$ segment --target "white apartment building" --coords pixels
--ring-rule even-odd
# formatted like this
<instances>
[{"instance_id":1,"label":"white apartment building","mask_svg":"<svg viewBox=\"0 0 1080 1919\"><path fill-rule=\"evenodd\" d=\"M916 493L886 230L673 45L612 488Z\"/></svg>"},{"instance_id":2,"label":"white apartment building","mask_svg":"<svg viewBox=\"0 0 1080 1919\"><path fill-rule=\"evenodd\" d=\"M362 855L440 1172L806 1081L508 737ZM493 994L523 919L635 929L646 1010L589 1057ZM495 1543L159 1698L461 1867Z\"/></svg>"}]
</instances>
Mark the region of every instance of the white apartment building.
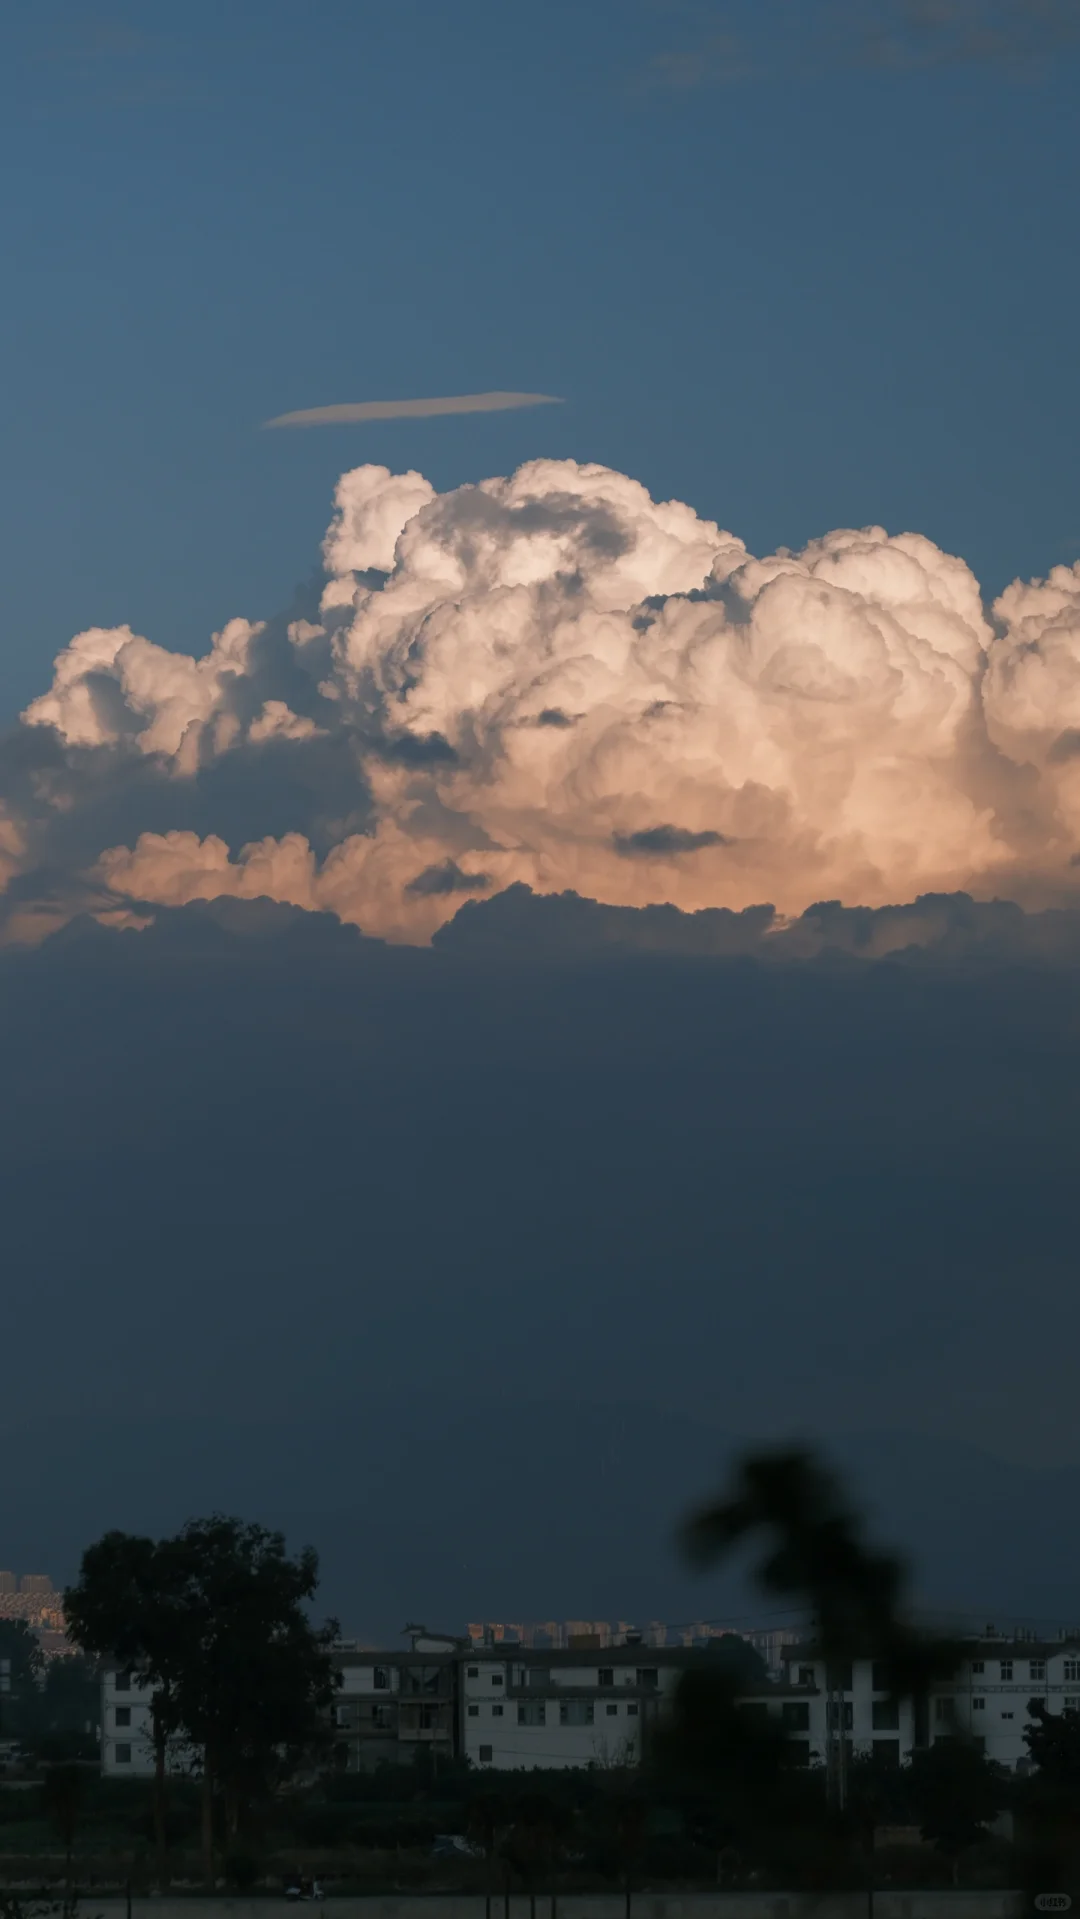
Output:
<instances>
[{"instance_id":1,"label":"white apartment building","mask_svg":"<svg viewBox=\"0 0 1080 1919\"><path fill-rule=\"evenodd\" d=\"M632 1765L640 1760L645 1732L676 1684L680 1667L670 1656L645 1646L582 1650L553 1649L530 1651L521 1648L487 1649L464 1658L460 1689L461 1751L478 1769L543 1768Z\"/></svg>"},{"instance_id":2,"label":"white apartment building","mask_svg":"<svg viewBox=\"0 0 1080 1919\"><path fill-rule=\"evenodd\" d=\"M383 1761L407 1763L423 1750L437 1760L464 1757L479 1771L640 1764L652 1726L669 1705L681 1673L713 1662L709 1650L630 1643L606 1646L529 1648L502 1642L480 1645L414 1628L409 1650L382 1652L342 1645L334 1655L342 1682L331 1709L335 1763L345 1770L365 1770ZM901 1766L918 1747L958 1734L979 1739L989 1758L1015 1771L1029 1764L1024 1738L1032 1698L1044 1700L1049 1711L1080 1710L1080 1638L1079 1634L1048 1642L990 1637L971 1641L956 1676L919 1702L890 1696L882 1669L867 1659L833 1671L834 1691L829 1695L824 1663L814 1646L786 1647L782 1676L748 1695L745 1703L776 1717L806 1764L822 1764L842 1733L847 1752ZM102 1674L102 1771L109 1776L149 1776L154 1763L149 1692L134 1673L109 1668ZM169 1769L190 1771L198 1756L178 1740L169 1751Z\"/></svg>"},{"instance_id":3,"label":"white apartment building","mask_svg":"<svg viewBox=\"0 0 1080 1919\"><path fill-rule=\"evenodd\" d=\"M942 1737L968 1736L978 1740L989 1759L1012 1770L1024 1770L1030 1762L1023 1731L1030 1722L1029 1701L1040 1698L1051 1712L1080 1711L1080 1639L1080 1635L1052 1641L993 1637L972 1640L954 1679L937 1684L926 1701L892 1700L884 1685L884 1673L869 1660L858 1660L835 1676L847 1682L833 1694L832 1711L842 1719L844 1734L854 1755L876 1755L888 1763L906 1763L914 1749ZM828 1733L828 1702L824 1663L813 1647L793 1647L785 1658L785 1671L800 1691L809 1688L811 1758L824 1757Z\"/></svg>"},{"instance_id":4,"label":"white apartment building","mask_svg":"<svg viewBox=\"0 0 1080 1919\"><path fill-rule=\"evenodd\" d=\"M1026 1769L1030 1761L1023 1733L1030 1722L1029 1703L1038 1698L1052 1714L1080 1710L1080 1638L1079 1634L1055 1640L984 1638L973 1642L952 1685L939 1687L931 1698L928 1732L930 1738L960 1733L977 1738L989 1758L1011 1769Z\"/></svg>"},{"instance_id":5,"label":"white apartment building","mask_svg":"<svg viewBox=\"0 0 1080 1919\"><path fill-rule=\"evenodd\" d=\"M108 1777L152 1776L154 1770L151 1701L152 1689L145 1685L137 1672L108 1665L102 1673L101 1742L101 1771ZM189 1771L193 1755L185 1740L172 1740L168 1749L167 1762L170 1772Z\"/></svg>"},{"instance_id":6,"label":"white apartment building","mask_svg":"<svg viewBox=\"0 0 1080 1919\"><path fill-rule=\"evenodd\" d=\"M460 1751L479 1770L637 1765L641 1761L651 1729L668 1706L682 1673L712 1662L709 1651L632 1643L601 1648L533 1649L506 1646L476 1647L460 1656L459 1711ZM787 1681L768 1684L745 1702L776 1715L794 1739L804 1741L811 1721L808 1688Z\"/></svg>"}]
</instances>

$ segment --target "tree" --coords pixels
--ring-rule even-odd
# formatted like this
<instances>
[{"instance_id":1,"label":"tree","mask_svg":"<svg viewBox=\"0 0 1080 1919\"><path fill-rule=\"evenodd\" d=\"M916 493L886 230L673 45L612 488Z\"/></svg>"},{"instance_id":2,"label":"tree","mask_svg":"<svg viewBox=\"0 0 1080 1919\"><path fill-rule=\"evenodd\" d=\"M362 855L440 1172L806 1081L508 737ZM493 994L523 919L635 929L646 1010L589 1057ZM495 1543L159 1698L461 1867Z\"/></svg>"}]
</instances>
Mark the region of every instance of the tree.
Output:
<instances>
[{"instance_id":1,"label":"tree","mask_svg":"<svg viewBox=\"0 0 1080 1919\"><path fill-rule=\"evenodd\" d=\"M10 1662L11 1691L13 1696L28 1686L39 1684L45 1663L38 1638L26 1621L19 1619L0 1619L0 1657Z\"/></svg>"},{"instance_id":2,"label":"tree","mask_svg":"<svg viewBox=\"0 0 1080 1919\"><path fill-rule=\"evenodd\" d=\"M743 1700L738 1668L721 1664L681 1674L668 1715L653 1730L648 1761L657 1778L675 1788L682 1799L704 1796L717 1810L710 1824L710 1840L719 1854L742 1858L761 1850L778 1831L804 1823L820 1806L816 1779L801 1762L780 1721L761 1707Z\"/></svg>"},{"instance_id":3,"label":"tree","mask_svg":"<svg viewBox=\"0 0 1080 1919\"><path fill-rule=\"evenodd\" d=\"M1036 1771L1018 1788L1018 1807L1026 1818L1032 1849L1032 1867L1039 1872L1042 1890L1075 1885L1080 1874L1080 1712L1072 1710L1056 1714L1049 1711L1044 1700L1036 1698L1028 1702L1029 1723L1023 1736Z\"/></svg>"},{"instance_id":4,"label":"tree","mask_svg":"<svg viewBox=\"0 0 1080 1919\"><path fill-rule=\"evenodd\" d=\"M1023 1737L1043 1783L1057 1787L1080 1789L1080 1711L1072 1710L1057 1714L1049 1713L1044 1700L1036 1698L1029 1701L1028 1709L1030 1720Z\"/></svg>"},{"instance_id":5,"label":"tree","mask_svg":"<svg viewBox=\"0 0 1080 1919\"><path fill-rule=\"evenodd\" d=\"M72 1885L72 1857L77 1829L86 1802L89 1783L86 1771L77 1764L68 1763L50 1766L45 1773L41 1789L42 1807L61 1839L65 1852L65 1882L69 1897Z\"/></svg>"},{"instance_id":6,"label":"tree","mask_svg":"<svg viewBox=\"0 0 1080 1919\"><path fill-rule=\"evenodd\" d=\"M323 1714L339 1681L328 1649L339 1630L334 1620L316 1631L304 1610L318 1586L318 1559L310 1547L291 1560L280 1532L217 1515L189 1522L168 1546L186 1623L183 1662L176 1677L175 1706L179 1723L202 1754L204 1870L209 1884L214 1878L213 1797L216 1785L223 1793L227 1842L235 1844L246 1809L290 1776L304 1757L328 1739Z\"/></svg>"},{"instance_id":7,"label":"tree","mask_svg":"<svg viewBox=\"0 0 1080 1919\"><path fill-rule=\"evenodd\" d=\"M857 1656L871 1657L886 1670L891 1690L898 1694L916 1693L955 1668L960 1649L952 1642L917 1633L904 1618L905 1570L900 1558L865 1545L859 1520L849 1508L836 1478L805 1450L780 1450L750 1455L740 1463L730 1492L695 1513L683 1528L683 1546L693 1562L703 1567L718 1562L755 1535L764 1534L768 1543L756 1571L757 1582L769 1594L808 1604L813 1613L816 1638L826 1662L845 1662Z\"/></svg>"},{"instance_id":8,"label":"tree","mask_svg":"<svg viewBox=\"0 0 1080 1919\"><path fill-rule=\"evenodd\" d=\"M167 1838L167 1754L170 1737L179 1730L177 1695L180 1677L192 1657L193 1634L172 1543L112 1530L83 1554L78 1583L65 1591L65 1616L69 1635L85 1654L138 1670L142 1682L150 1686L152 1731L155 1760L154 1825L158 1882L164 1886L168 1877Z\"/></svg>"},{"instance_id":9,"label":"tree","mask_svg":"<svg viewBox=\"0 0 1080 1919\"><path fill-rule=\"evenodd\" d=\"M967 1738L941 1738L913 1754L907 1777L907 1791L923 1837L952 1861L954 1884L957 1880L960 1854L983 1837L987 1826L1008 1803L1009 1785L1004 1773L987 1759L979 1746Z\"/></svg>"},{"instance_id":10,"label":"tree","mask_svg":"<svg viewBox=\"0 0 1080 1919\"><path fill-rule=\"evenodd\" d=\"M100 1716L100 1675L96 1663L78 1654L51 1659L45 1667L44 1677L31 1706L26 1710L22 1744L30 1747L38 1759L50 1763L96 1760L99 1752L97 1729Z\"/></svg>"},{"instance_id":11,"label":"tree","mask_svg":"<svg viewBox=\"0 0 1080 1919\"><path fill-rule=\"evenodd\" d=\"M64 1596L70 1634L83 1650L136 1667L151 1693L155 1765L155 1823L160 1879L167 1875L165 1793L168 1741L178 1734L201 1753L204 1869L209 1882L214 1878L214 1793L222 1790L227 1840L235 1843L244 1807L273 1788L324 1735L319 1713L329 1703L336 1681L328 1646L338 1632L334 1621L316 1633L304 1611L317 1586L317 1556L310 1549L290 1560L281 1533L219 1515L189 1522L175 1537L159 1541L112 1532L85 1553L78 1584Z\"/></svg>"}]
</instances>

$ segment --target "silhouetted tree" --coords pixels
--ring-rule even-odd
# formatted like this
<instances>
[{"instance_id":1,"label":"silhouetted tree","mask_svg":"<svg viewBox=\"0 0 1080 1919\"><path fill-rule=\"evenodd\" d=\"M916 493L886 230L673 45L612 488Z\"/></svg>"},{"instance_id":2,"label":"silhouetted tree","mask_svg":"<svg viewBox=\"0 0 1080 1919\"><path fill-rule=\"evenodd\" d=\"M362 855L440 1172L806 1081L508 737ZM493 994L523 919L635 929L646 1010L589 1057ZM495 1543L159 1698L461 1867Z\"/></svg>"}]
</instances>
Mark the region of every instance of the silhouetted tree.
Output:
<instances>
[{"instance_id":1,"label":"silhouetted tree","mask_svg":"<svg viewBox=\"0 0 1080 1919\"><path fill-rule=\"evenodd\" d=\"M1008 1805L1010 1785L1005 1774L985 1757L983 1750L968 1738L939 1738L913 1754L906 1783L908 1795L923 1837L950 1860L955 1884L961 1853L986 1835L987 1825Z\"/></svg>"},{"instance_id":2,"label":"silhouetted tree","mask_svg":"<svg viewBox=\"0 0 1080 1919\"><path fill-rule=\"evenodd\" d=\"M295 1770L300 1758L328 1737L320 1715L337 1683L328 1647L338 1631L335 1622L316 1632L305 1610L317 1587L317 1556L310 1548L290 1559L280 1532L219 1515L189 1522L174 1538L157 1541L111 1532L84 1555L79 1583L64 1596L71 1635L83 1649L132 1665L150 1687L156 1763L155 1821L160 1875L165 1877L165 1783L168 1740L177 1733L202 1753L202 1858L208 1884L214 1880L214 1793L220 1788L224 1801L226 1839L234 1846L244 1808Z\"/></svg>"},{"instance_id":3,"label":"silhouetted tree","mask_svg":"<svg viewBox=\"0 0 1080 1919\"><path fill-rule=\"evenodd\" d=\"M322 1716L339 1681L328 1649L339 1629L333 1620L317 1631L307 1617L306 1604L314 1595L318 1579L318 1555L310 1548L290 1559L282 1535L254 1524L218 1515L188 1523L168 1546L182 1589L185 1615L194 1627L194 1645L176 1679L175 1702L180 1725L202 1754L204 1871L209 1884L214 1878L213 1799L215 1785L223 1792L226 1842L235 1845L244 1809L292 1774L301 1760L330 1739Z\"/></svg>"},{"instance_id":4,"label":"silhouetted tree","mask_svg":"<svg viewBox=\"0 0 1080 1919\"><path fill-rule=\"evenodd\" d=\"M1029 1723L1023 1734L1035 1771L1017 1787L1016 1801L1026 1832L1033 1870L1037 1873L1041 1891L1075 1886L1080 1878L1080 1711L1050 1713L1043 1699L1035 1698L1028 1702Z\"/></svg>"},{"instance_id":5,"label":"silhouetted tree","mask_svg":"<svg viewBox=\"0 0 1080 1919\"><path fill-rule=\"evenodd\" d=\"M757 1582L767 1594L806 1605L813 1615L815 1637L826 1662L846 1662L855 1657L871 1657L887 1672L889 1688L896 1694L920 1693L935 1679L954 1670L961 1649L953 1642L921 1634L910 1625L904 1613L905 1570L899 1557L866 1546L859 1521L847 1504L836 1477L803 1449L750 1454L739 1464L730 1493L700 1509L683 1527L683 1544L690 1559L703 1568L720 1561L752 1537L764 1535L767 1543L756 1569Z\"/></svg>"},{"instance_id":6,"label":"silhouetted tree","mask_svg":"<svg viewBox=\"0 0 1080 1919\"><path fill-rule=\"evenodd\" d=\"M66 1763L48 1767L42 1780L41 1793L42 1808L60 1837L65 1853L65 1883L69 1897L72 1889L72 1858L77 1829L88 1798L89 1778L85 1769L76 1764Z\"/></svg>"},{"instance_id":7,"label":"silhouetted tree","mask_svg":"<svg viewBox=\"0 0 1080 1919\"><path fill-rule=\"evenodd\" d=\"M77 1584L65 1591L64 1608L69 1635L85 1654L136 1670L141 1681L151 1689L150 1706L155 1765L154 1824L157 1877L162 1886L168 1879L167 1834L167 1753L169 1740L180 1728L177 1697L181 1676L190 1664L195 1648L194 1622L186 1605L183 1581L171 1543L112 1530L84 1552Z\"/></svg>"},{"instance_id":8,"label":"silhouetted tree","mask_svg":"<svg viewBox=\"0 0 1080 1919\"><path fill-rule=\"evenodd\" d=\"M32 1724L44 1663L39 1641L27 1623L16 1619L0 1619L0 1661L6 1662L3 1688L0 1692L0 1731L3 1735L24 1737Z\"/></svg>"}]
</instances>

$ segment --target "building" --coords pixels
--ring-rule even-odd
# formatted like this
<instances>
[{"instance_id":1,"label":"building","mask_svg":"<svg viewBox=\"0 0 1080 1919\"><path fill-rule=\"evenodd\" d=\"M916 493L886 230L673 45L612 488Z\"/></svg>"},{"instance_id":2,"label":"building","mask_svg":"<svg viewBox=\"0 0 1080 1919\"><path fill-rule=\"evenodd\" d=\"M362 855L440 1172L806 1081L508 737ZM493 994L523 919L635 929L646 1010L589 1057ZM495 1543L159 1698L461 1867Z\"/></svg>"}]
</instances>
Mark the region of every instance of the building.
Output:
<instances>
[{"instance_id":1,"label":"building","mask_svg":"<svg viewBox=\"0 0 1080 1919\"><path fill-rule=\"evenodd\" d=\"M668 1705L683 1672L710 1663L710 1652L697 1648L661 1647L634 1641L600 1648L567 1647L547 1650L491 1646L474 1650L460 1659L460 1751L479 1770L493 1769L633 1766L640 1762L653 1726ZM809 1693L796 1682L770 1683L745 1702L776 1715L794 1738L802 1739L809 1722Z\"/></svg>"},{"instance_id":2,"label":"building","mask_svg":"<svg viewBox=\"0 0 1080 1919\"><path fill-rule=\"evenodd\" d=\"M681 1673L711 1659L707 1649L646 1646L635 1637L623 1645L537 1648L499 1641L476 1649L468 1640L430 1633L421 1627L411 1628L409 1650L382 1651L340 1643L333 1656L342 1681L331 1709L335 1764L347 1771L369 1770L381 1763L404 1764L426 1751L437 1769L440 1760L466 1758L479 1770L635 1765L639 1763L652 1726L670 1699ZM154 1765L149 1691L136 1673L109 1666L102 1680L102 1771L110 1777L150 1776ZM751 1703L778 1716L811 1759L808 1741L812 1692L797 1681L769 1682ZM169 1752L170 1769L190 1771L193 1754L179 1741Z\"/></svg>"},{"instance_id":3,"label":"building","mask_svg":"<svg viewBox=\"0 0 1080 1919\"><path fill-rule=\"evenodd\" d=\"M712 1663L707 1646L656 1646L632 1631L619 1643L601 1644L597 1631L568 1634L571 1645L526 1645L490 1634L485 1644L416 1628L408 1628L408 1650L381 1651L340 1642L333 1655L342 1681L331 1710L335 1763L345 1771L367 1770L383 1762L407 1764L426 1751L437 1769L440 1760L466 1759L479 1771L640 1764L652 1728L671 1700L681 1674ZM970 1640L956 1675L919 1701L892 1697L883 1668L866 1659L827 1670L818 1650L810 1644L784 1646L781 1674L746 1696L746 1706L775 1716L805 1764L828 1764L842 1754L899 1766L934 1739L962 1735L978 1740L989 1758L1015 1771L1029 1764L1024 1735L1031 1699L1042 1699L1050 1711L1080 1710L1080 1639L1080 1632L1051 1640L989 1635ZM149 1694L136 1673L107 1668L102 1679L102 1771L111 1776L150 1775L154 1764ZM190 1770L194 1755L179 1741L169 1751L169 1768Z\"/></svg>"},{"instance_id":4,"label":"building","mask_svg":"<svg viewBox=\"0 0 1080 1919\"><path fill-rule=\"evenodd\" d=\"M148 1777L154 1772L151 1700L152 1690L144 1684L137 1672L107 1664L102 1670L100 1759L102 1774L112 1777ZM192 1755L186 1741L172 1740L167 1756L168 1769L173 1772L189 1771Z\"/></svg>"},{"instance_id":5,"label":"building","mask_svg":"<svg viewBox=\"0 0 1080 1919\"><path fill-rule=\"evenodd\" d=\"M410 1648L406 1653L340 1648L334 1658L342 1679L332 1710L337 1764L348 1771L367 1770L381 1763L407 1764L422 1751L429 1752L436 1767L440 1758L453 1758L460 1750L459 1723L459 1667L468 1642L451 1636L428 1634L422 1627L409 1630Z\"/></svg>"},{"instance_id":6,"label":"building","mask_svg":"<svg viewBox=\"0 0 1080 1919\"><path fill-rule=\"evenodd\" d=\"M955 1677L936 1686L924 1701L896 1700L887 1693L884 1672L866 1659L833 1671L833 1697L828 1694L824 1663L812 1645L787 1649L784 1673L808 1697L811 1752L825 1756L831 1731L835 1746L840 1736L840 1720L847 1749L855 1755L876 1756L885 1763L905 1764L913 1750L943 1737L974 1737L991 1760L1012 1770L1024 1770L1030 1762L1023 1732L1030 1722L1029 1701L1038 1698L1051 1712L1080 1711L1080 1634L1065 1633L1055 1640L995 1635L970 1639Z\"/></svg>"},{"instance_id":7,"label":"building","mask_svg":"<svg viewBox=\"0 0 1080 1919\"><path fill-rule=\"evenodd\" d=\"M383 1652L341 1644L333 1655L342 1683L331 1708L336 1764L347 1770L368 1770L382 1762L410 1763L421 1750L446 1759L458 1753L458 1666L465 1641L414 1629L408 1651ZM146 1777L154 1772L151 1692L136 1672L109 1665L103 1670L101 1769L109 1777ZM171 1743L168 1758L169 1770L191 1772L198 1759L184 1740Z\"/></svg>"}]
</instances>

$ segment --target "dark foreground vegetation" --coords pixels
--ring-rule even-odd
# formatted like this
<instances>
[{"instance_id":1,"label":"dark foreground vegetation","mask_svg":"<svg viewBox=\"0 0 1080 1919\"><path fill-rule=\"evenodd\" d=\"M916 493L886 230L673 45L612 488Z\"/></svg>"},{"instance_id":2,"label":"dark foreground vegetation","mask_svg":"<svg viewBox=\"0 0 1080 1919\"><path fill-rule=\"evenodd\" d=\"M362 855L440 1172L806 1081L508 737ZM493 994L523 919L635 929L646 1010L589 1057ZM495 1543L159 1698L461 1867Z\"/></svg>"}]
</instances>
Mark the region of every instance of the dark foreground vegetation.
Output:
<instances>
[{"instance_id":1,"label":"dark foreground vegetation","mask_svg":"<svg viewBox=\"0 0 1080 1919\"><path fill-rule=\"evenodd\" d=\"M781 1779L746 1778L738 1792L672 1775L664 1765L629 1774L601 1769L480 1776L463 1765L384 1767L364 1775L331 1774L278 1794L238 1845L229 1846L223 1804L215 1806L216 1881L236 1890L275 1889L300 1872L336 1891L594 1891L730 1887L803 1889L1052 1886L1062 1879L1057 1853L1063 1825L1076 1831L1080 1811L1080 1726L1068 1777L1011 1780L959 1743L937 1744L909 1767L888 1772L855 1762L846 1809L829 1808L822 1769L792 1769ZM157 1882L153 1782L110 1781L83 1766L73 1790L58 1793L48 1774L0 1787L0 1885L10 1888L99 1891L112 1887L148 1892ZM173 1781L168 1816L169 1878L176 1887L202 1885L202 1797L198 1781Z\"/></svg>"}]
</instances>

